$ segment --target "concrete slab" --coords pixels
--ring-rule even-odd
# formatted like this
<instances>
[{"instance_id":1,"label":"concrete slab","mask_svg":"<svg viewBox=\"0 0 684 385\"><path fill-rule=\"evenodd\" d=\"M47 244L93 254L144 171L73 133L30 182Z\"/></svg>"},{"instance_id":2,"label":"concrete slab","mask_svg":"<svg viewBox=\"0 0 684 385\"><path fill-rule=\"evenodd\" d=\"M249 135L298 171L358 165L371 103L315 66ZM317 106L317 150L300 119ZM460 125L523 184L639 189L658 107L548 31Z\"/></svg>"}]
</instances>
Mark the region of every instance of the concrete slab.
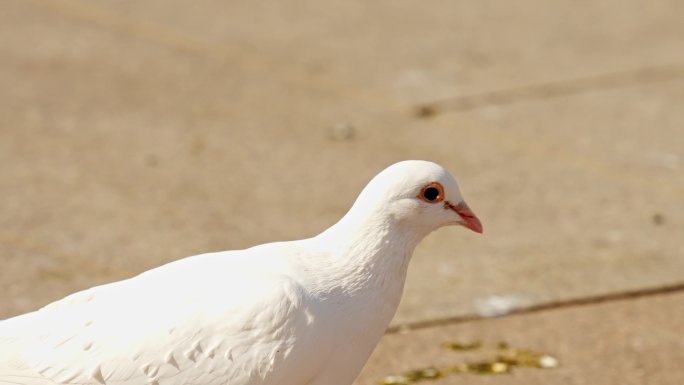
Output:
<instances>
[{"instance_id":1,"label":"concrete slab","mask_svg":"<svg viewBox=\"0 0 684 385\"><path fill-rule=\"evenodd\" d=\"M684 319L684 309L681 305L684 295L680 293L549 311L459 324L385 336L355 384L360 385L378 384L385 376L433 366L443 368L465 363L495 360L498 342L507 342L511 348L526 349L550 355L558 360L558 367L547 369L523 367L516 368L509 374L456 374L434 381L420 382L426 385L477 384L574 384L639 385L644 383L663 384L680 384L684 379L680 364L684 358L684 339L680 322ZM443 342L483 342L484 348L466 352L450 351L442 347Z\"/></svg>"},{"instance_id":2,"label":"concrete slab","mask_svg":"<svg viewBox=\"0 0 684 385\"><path fill-rule=\"evenodd\" d=\"M504 306L520 306L563 298L581 297L681 281L683 247L680 235L684 230L684 213L679 202L684 191L684 176L681 162L684 157L684 140L676 122L684 119L676 105L683 102L684 83L679 81L666 85L653 85L593 93L499 108L495 107L445 116L426 124L431 135L415 136L413 143L424 154L437 153L457 165L467 196L485 221L485 234L483 238L460 237L448 230L436 233L419 249L409 276L406 296L397 320L441 318L454 313L484 311L502 301ZM450 150L471 161L461 164L455 156L445 155ZM444 145L444 138L453 138L454 145Z\"/></svg>"},{"instance_id":3,"label":"concrete slab","mask_svg":"<svg viewBox=\"0 0 684 385\"><path fill-rule=\"evenodd\" d=\"M122 278L187 255L313 235L342 216L366 181L389 163L406 158L429 158L448 166L460 179L466 197L486 223L484 238L453 229L436 232L418 249L396 324L478 312L502 298L505 304L522 305L669 283L682 278L682 190L682 82L677 80L441 116L421 121L407 112L414 101L534 82L679 60L682 24L677 22L676 3L645 6L638 2L572 8L570 3L552 9L535 2L506 6L435 4L426 10L408 13L416 4L401 2L393 6L349 4L328 8L317 4L218 7L217 3L203 3L191 9L169 6L167 2L85 2L58 0L8 3L0 16L0 117L0 162L4 167L0 183L0 242L14 261L0 272L0 286L16 288L0 309L0 317L27 311L79 288ZM454 72L453 65L479 49L471 63ZM374 23L380 13L387 13L387 22ZM40 275L45 263L55 272ZM277 40L272 31L290 32ZM583 19L587 26L570 28ZM65 274L77 281L54 278Z\"/></svg>"},{"instance_id":4,"label":"concrete slab","mask_svg":"<svg viewBox=\"0 0 684 385\"><path fill-rule=\"evenodd\" d=\"M377 110L399 108L406 102L464 95L484 91L641 67L684 62L681 46L684 29L679 16L683 10L680 2L672 0L646 4L637 0L578 4L572 1L548 2L534 0L512 3L489 2L457 3L450 1L431 2L429 7L421 7L410 1L352 2L339 3L298 1L265 5L206 1L190 5L180 1L101 1L48 0L40 4L86 23L90 23L155 44L198 54L228 57L231 66L261 76L271 75L275 80L342 99L357 99Z\"/></svg>"}]
</instances>

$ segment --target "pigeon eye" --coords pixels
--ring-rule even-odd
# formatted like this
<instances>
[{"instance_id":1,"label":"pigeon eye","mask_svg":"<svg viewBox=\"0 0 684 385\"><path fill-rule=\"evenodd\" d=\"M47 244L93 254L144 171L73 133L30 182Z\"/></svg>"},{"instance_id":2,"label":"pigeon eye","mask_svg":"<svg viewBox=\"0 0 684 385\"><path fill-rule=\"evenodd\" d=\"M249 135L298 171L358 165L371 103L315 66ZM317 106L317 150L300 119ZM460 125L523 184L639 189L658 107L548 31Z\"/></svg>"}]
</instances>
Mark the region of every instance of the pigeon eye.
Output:
<instances>
[{"instance_id":1,"label":"pigeon eye","mask_svg":"<svg viewBox=\"0 0 684 385\"><path fill-rule=\"evenodd\" d=\"M444 190L441 184L436 182L432 182L424 187L423 188L420 193L419 198L429 203L434 203L441 202L444 198Z\"/></svg>"}]
</instances>

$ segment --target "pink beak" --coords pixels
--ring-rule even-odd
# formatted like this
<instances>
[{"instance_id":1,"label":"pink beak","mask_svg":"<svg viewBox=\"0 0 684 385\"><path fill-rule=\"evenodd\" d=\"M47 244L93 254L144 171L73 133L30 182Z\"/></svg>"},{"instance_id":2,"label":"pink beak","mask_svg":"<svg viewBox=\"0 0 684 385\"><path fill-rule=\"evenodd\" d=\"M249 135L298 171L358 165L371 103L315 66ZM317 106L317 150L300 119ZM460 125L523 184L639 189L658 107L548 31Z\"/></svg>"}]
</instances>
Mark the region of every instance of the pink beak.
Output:
<instances>
[{"instance_id":1,"label":"pink beak","mask_svg":"<svg viewBox=\"0 0 684 385\"><path fill-rule=\"evenodd\" d=\"M461 202L456 205L453 205L448 202L446 202L447 207L451 209L457 213L463 220L463 226L475 232L479 233L483 233L483 225L477 217L465 202Z\"/></svg>"}]
</instances>

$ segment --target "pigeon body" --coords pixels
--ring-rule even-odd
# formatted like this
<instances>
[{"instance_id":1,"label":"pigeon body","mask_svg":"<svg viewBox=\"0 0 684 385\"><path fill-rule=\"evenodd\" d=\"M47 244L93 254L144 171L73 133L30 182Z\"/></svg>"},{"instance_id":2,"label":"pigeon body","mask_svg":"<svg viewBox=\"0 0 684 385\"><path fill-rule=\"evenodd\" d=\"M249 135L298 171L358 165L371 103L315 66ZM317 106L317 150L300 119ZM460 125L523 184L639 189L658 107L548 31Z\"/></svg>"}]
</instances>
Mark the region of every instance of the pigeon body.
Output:
<instances>
[{"instance_id":1,"label":"pigeon body","mask_svg":"<svg viewBox=\"0 0 684 385\"><path fill-rule=\"evenodd\" d=\"M112 385L348 385L352 383L388 326L400 301L409 260L416 245L428 233L444 225L459 224L482 233L482 224L463 201L455 179L441 166L427 161L404 161L386 168L368 184L348 213L337 223L316 237L303 240L265 244L243 250L212 253L185 258L143 273L133 278L84 290L48 305L37 311L0 321L0 385L40 385L55 384Z\"/></svg>"}]
</instances>

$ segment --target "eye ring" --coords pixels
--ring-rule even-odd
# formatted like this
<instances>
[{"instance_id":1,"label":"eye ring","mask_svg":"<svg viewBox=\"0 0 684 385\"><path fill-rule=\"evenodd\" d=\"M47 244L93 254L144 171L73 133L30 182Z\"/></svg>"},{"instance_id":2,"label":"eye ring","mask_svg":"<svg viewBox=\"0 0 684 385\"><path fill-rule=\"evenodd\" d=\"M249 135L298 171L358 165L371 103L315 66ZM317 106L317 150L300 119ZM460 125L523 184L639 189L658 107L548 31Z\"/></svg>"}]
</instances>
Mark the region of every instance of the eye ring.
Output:
<instances>
[{"instance_id":1,"label":"eye ring","mask_svg":"<svg viewBox=\"0 0 684 385\"><path fill-rule=\"evenodd\" d=\"M444 199L444 188L440 183L436 182L432 182L422 188L420 193L418 197L422 200L428 203L432 204L442 202Z\"/></svg>"}]
</instances>

